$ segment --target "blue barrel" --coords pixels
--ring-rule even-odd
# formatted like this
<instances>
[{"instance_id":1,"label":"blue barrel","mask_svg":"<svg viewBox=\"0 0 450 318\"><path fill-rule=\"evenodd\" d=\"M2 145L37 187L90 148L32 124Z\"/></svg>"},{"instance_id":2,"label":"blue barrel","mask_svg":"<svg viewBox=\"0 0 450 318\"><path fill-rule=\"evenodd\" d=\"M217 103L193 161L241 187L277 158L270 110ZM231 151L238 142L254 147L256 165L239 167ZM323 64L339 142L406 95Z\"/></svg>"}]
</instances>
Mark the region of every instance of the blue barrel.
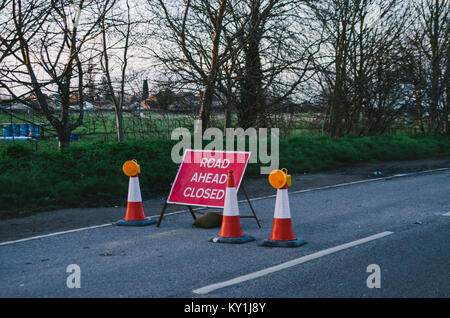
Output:
<instances>
[{"instance_id":1,"label":"blue barrel","mask_svg":"<svg viewBox=\"0 0 450 318\"><path fill-rule=\"evenodd\" d=\"M20 125L18 124L13 124L12 127L12 137L19 137L20 135Z\"/></svg>"},{"instance_id":2,"label":"blue barrel","mask_svg":"<svg viewBox=\"0 0 450 318\"><path fill-rule=\"evenodd\" d=\"M3 125L3 137L11 137L12 135L12 125Z\"/></svg>"},{"instance_id":3,"label":"blue barrel","mask_svg":"<svg viewBox=\"0 0 450 318\"><path fill-rule=\"evenodd\" d=\"M27 136L29 135L28 128L28 124L20 124L20 136Z\"/></svg>"}]
</instances>

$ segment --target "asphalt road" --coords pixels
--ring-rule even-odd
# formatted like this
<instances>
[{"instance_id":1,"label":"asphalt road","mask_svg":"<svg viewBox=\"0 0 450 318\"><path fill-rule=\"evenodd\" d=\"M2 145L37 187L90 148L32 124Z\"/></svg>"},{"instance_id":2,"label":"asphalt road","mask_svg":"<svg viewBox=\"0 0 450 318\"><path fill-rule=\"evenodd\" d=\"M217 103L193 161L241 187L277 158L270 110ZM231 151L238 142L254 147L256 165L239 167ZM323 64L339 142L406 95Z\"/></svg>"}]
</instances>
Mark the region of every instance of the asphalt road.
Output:
<instances>
[{"instance_id":1,"label":"asphalt road","mask_svg":"<svg viewBox=\"0 0 450 318\"><path fill-rule=\"evenodd\" d=\"M291 192L289 197L295 234L308 242L299 248L270 248L257 245L270 235L275 202L274 196L259 199L252 202L263 226L259 229L254 219L242 219L241 223L245 233L256 237L255 241L240 245L209 243L208 239L218 234L219 229L200 229L192 227L192 218L188 212L167 216L158 229L155 225L144 227L118 227L112 225L0 245L0 297L218 297L222 298L299 297L450 297L450 182L450 170L440 171L351 184L312 191ZM69 264L77 264L81 270L81 288L67 288L66 281L69 274L66 270ZM380 288L368 288L367 279L371 273L366 268L372 264L379 265ZM240 215L251 215L246 202L240 202Z\"/></svg>"}]
</instances>

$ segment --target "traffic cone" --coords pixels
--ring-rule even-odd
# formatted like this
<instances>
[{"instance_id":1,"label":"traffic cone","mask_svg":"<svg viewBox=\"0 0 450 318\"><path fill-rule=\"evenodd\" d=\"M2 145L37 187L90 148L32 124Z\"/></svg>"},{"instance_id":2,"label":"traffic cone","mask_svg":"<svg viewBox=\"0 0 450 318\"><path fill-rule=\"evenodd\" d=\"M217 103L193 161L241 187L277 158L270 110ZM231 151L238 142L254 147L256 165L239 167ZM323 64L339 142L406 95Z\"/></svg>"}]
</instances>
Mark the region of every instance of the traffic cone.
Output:
<instances>
[{"instance_id":1,"label":"traffic cone","mask_svg":"<svg viewBox=\"0 0 450 318\"><path fill-rule=\"evenodd\" d=\"M143 208L138 176L139 167L136 162L137 169L135 173L130 174L126 172L126 174L130 176L129 182L128 199L126 214L124 219L120 220L115 223L116 225L133 226L143 226L153 224L157 221L152 219L145 217ZM131 162L126 162L124 165L124 171L126 171L126 165Z\"/></svg>"},{"instance_id":2,"label":"traffic cone","mask_svg":"<svg viewBox=\"0 0 450 318\"><path fill-rule=\"evenodd\" d=\"M249 242L255 240L253 236L244 235L240 222L240 217L237 198L237 195L234 178L232 169L228 171L228 176L225 197L224 209L222 219L221 229L218 236L214 237L209 240L210 242L219 243L230 243L239 244Z\"/></svg>"},{"instance_id":3,"label":"traffic cone","mask_svg":"<svg viewBox=\"0 0 450 318\"><path fill-rule=\"evenodd\" d=\"M294 234L292 226L290 209L288 195L287 185L286 184L281 188L277 189L277 193L275 207L273 226L271 236L260 244L260 246L281 247L297 247L306 244L306 241L302 240L301 238L297 238Z\"/></svg>"}]
</instances>

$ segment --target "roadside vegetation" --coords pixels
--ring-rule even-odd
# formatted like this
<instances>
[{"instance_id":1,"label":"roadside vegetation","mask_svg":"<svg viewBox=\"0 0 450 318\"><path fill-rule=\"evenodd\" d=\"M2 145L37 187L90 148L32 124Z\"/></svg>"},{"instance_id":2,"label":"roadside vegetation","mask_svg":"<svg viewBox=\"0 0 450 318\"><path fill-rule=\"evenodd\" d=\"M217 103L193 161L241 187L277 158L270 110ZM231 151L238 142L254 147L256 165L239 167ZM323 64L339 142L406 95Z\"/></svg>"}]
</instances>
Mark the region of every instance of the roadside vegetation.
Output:
<instances>
[{"instance_id":1,"label":"roadside vegetation","mask_svg":"<svg viewBox=\"0 0 450 318\"><path fill-rule=\"evenodd\" d=\"M71 147L60 150L43 150L36 152L32 148L23 143L4 145L0 151L0 219L25 216L41 211L72 207L89 207L125 205L128 188L128 179L122 172L121 167L125 160L136 159L141 166L140 184L144 200L156 195L167 195L178 168L171 160L171 150L176 141L164 139L144 139L130 142L83 142L73 143ZM430 135L426 134L409 136L405 135L395 136L390 135L358 138L346 137L339 138L298 136L280 141L280 167L286 167L290 173L316 172L334 168L348 166L360 162L372 162L396 160L407 160L450 155L450 136L441 134ZM259 175L260 162L248 165L246 175Z\"/></svg>"}]
</instances>

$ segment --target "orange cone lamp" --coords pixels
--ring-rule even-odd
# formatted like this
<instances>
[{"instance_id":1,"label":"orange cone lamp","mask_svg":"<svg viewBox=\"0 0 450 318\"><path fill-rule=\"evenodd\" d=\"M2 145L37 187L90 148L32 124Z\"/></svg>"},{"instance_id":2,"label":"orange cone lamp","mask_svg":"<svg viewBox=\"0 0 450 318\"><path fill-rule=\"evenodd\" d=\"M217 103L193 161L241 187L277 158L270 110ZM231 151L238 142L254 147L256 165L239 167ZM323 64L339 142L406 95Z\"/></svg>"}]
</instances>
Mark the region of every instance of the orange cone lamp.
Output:
<instances>
[{"instance_id":1,"label":"orange cone lamp","mask_svg":"<svg viewBox=\"0 0 450 318\"><path fill-rule=\"evenodd\" d=\"M214 237L209 240L210 242L219 243L225 243L240 244L248 242L255 240L253 236L244 235L241 225L240 221L240 217L238 205L237 194L234 178L232 169L228 173L227 183L225 195L225 200L222 220L221 229L217 237Z\"/></svg>"},{"instance_id":2,"label":"orange cone lamp","mask_svg":"<svg viewBox=\"0 0 450 318\"><path fill-rule=\"evenodd\" d=\"M127 207L126 213L124 219L120 220L115 223L116 225L133 226L143 226L153 224L157 221L152 219L145 217L142 201L141 193L139 183L138 175L140 172L140 167L137 162L134 158L133 160L125 162L123 166L123 171L126 175L130 177L129 182L128 198Z\"/></svg>"},{"instance_id":3,"label":"orange cone lamp","mask_svg":"<svg viewBox=\"0 0 450 318\"><path fill-rule=\"evenodd\" d=\"M277 193L275 207L273 226L271 236L260 244L260 246L281 247L297 247L305 244L306 242L300 238L296 237L293 230L288 195L288 188L291 184L291 176L287 174L286 168L281 170L273 170L269 175L269 181L271 185L277 189Z\"/></svg>"}]
</instances>

